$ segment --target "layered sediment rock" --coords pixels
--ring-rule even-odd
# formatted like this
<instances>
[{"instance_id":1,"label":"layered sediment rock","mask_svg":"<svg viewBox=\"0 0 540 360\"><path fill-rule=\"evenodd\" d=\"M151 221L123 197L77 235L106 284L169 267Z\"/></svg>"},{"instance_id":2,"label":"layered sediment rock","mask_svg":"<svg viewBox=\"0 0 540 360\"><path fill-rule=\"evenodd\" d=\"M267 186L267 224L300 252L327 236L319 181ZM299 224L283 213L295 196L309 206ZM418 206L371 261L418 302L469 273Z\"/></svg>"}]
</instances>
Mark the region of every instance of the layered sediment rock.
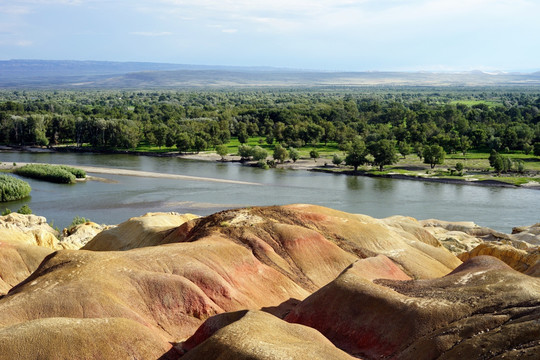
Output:
<instances>
[{"instance_id":1,"label":"layered sediment rock","mask_svg":"<svg viewBox=\"0 0 540 360\"><path fill-rule=\"evenodd\" d=\"M540 263L540 250L538 247L534 248L528 248L527 250L517 249L509 244L489 243L482 243L472 250L468 252L460 254L459 257L462 261L466 261L477 256L486 255L495 257L501 260L514 269L521 272L526 273L532 267Z\"/></svg>"},{"instance_id":2,"label":"layered sediment rock","mask_svg":"<svg viewBox=\"0 0 540 360\"><path fill-rule=\"evenodd\" d=\"M168 213L148 213L139 217L134 217L114 227L101 232L85 245L83 249L87 250L104 251L127 250L147 246L152 246L159 245L166 236L173 230L187 221L198 218L198 216L190 214L182 214L170 212Z\"/></svg>"},{"instance_id":3,"label":"layered sediment rock","mask_svg":"<svg viewBox=\"0 0 540 360\"><path fill-rule=\"evenodd\" d=\"M16 229L0 229L0 358L160 358L211 358L236 359L321 358L350 359L351 355L369 358L391 357L409 359L472 357L529 355L540 349L532 336L539 330L540 279L519 273L492 257L476 256L464 264L441 244L430 228L412 218L397 216L381 220L310 205L290 205L229 210L201 218L176 214L153 214L131 219L115 228L100 232L81 250L52 250L27 241L27 234ZM512 266L532 275L540 273L539 265L525 255Z\"/></svg>"},{"instance_id":4,"label":"layered sediment rock","mask_svg":"<svg viewBox=\"0 0 540 360\"><path fill-rule=\"evenodd\" d=\"M334 281L304 300L284 320L306 325L317 329L337 346L351 354L368 359L391 358L405 359L462 358L477 359L490 357L513 358L524 356L536 356L540 351L538 336L540 332L540 280L517 272L496 258L481 256L469 260L447 276L437 279L404 281L367 279L353 267L347 270Z\"/></svg>"}]
</instances>

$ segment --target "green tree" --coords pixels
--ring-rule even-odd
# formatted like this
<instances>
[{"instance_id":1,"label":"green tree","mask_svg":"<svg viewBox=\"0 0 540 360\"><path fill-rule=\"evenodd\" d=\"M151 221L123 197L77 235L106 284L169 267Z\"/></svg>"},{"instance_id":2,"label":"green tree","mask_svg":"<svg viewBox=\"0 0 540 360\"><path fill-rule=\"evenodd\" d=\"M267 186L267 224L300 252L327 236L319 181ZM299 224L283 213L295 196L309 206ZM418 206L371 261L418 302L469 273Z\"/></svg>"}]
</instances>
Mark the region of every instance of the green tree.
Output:
<instances>
[{"instance_id":1,"label":"green tree","mask_svg":"<svg viewBox=\"0 0 540 360\"><path fill-rule=\"evenodd\" d=\"M343 158L337 154L333 154L332 163L337 166L338 166L343 162Z\"/></svg>"},{"instance_id":2,"label":"green tree","mask_svg":"<svg viewBox=\"0 0 540 360\"><path fill-rule=\"evenodd\" d=\"M466 155L467 152L470 148L472 144L472 143L468 137L466 136L461 136L459 143L459 147L463 155Z\"/></svg>"},{"instance_id":3,"label":"green tree","mask_svg":"<svg viewBox=\"0 0 540 360\"><path fill-rule=\"evenodd\" d=\"M273 154L273 158L281 163L283 163L289 156L289 155L288 151L279 144L278 143L275 147Z\"/></svg>"},{"instance_id":4,"label":"green tree","mask_svg":"<svg viewBox=\"0 0 540 360\"><path fill-rule=\"evenodd\" d=\"M540 142L536 142L534 145L533 155L534 154L536 156L540 156Z\"/></svg>"},{"instance_id":5,"label":"green tree","mask_svg":"<svg viewBox=\"0 0 540 360\"><path fill-rule=\"evenodd\" d=\"M194 140L193 141L193 149L198 153L206 149L208 145L206 140L203 137L199 136L195 136Z\"/></svg>"},{"instance_id":6,"label":"green tree","mask_svg":"<svg viewBox=\"0 0 540 360\"><path fill-rule=\"evenodd\" d=\"M268 156L268 151L263 148L259 146L256 146L252 148L252 156L255 161L265 161Z\"/></svg>"},{"instance_id":7,"label":"green tree","mask_svg":"<svg viewBox=\"0 0 540 360\"><path fill-rule=\"evenodd\" d=\"M225 157L228 153L228 147L225 145L221 144L216 146L216 153L221 156L221 161L224 161L225 159Z\"/></svg>"},{"instance_id":8,"label":"green tree","mask_svg":"<svg viewBox=\"0 0 540 360\"><path fill-rule=\"evenodd\" d=\"M350 166L353 166L355 174L357 171L359 166L365 164L367 161L366 157L368 153L366 146L363 140L358 136L353 139L350 145L345 159L345 163Z\"/></svg>"},{"instance_id":9,"label":"green tree","mask_svg":"<svg viewBox=\"0 0 540 360\"><path fill-rule=\"evenodd\" d=\"M399 141L398 144L398 149L400 153L403 156L404 160L409 153L410 155L411 150L411 146L405 141Z\"/></svg>"},{"instance_id":10,"label":"green tree","mask_svg":"<svg viewBox=\"0 0 540 360\"><path fill-rule=\"evenodd\" d=\"M310 158L314 159L315 163L316 161L316 159L319 158L319 154L317 150L313 149L310 152Z\"/></svg>"},{"instance_id":11,"label":"green tree","mask_svg":"<svg viewBox=\"0 0 540 360\"><path fill-rule=\"evenodd\" d=\"M193 144L191 136L187 133L183 132L179 134L178 135L176 139L176 146L179 152L182 153L186 152L192 148Z\"/></svg>"},{"instance_id":12,"label":"green tree","mask_svg":"<svg viewBox=\"0 0 540 360\"><path fill-rule=\"evenodd\" d=\"M294 163L300 158L300 156L299 151L292 147L290 147L288 151L289 151L289 156Z\"/></svg>"},{"instance_id":13,"label":"green tree","mask_svg":"<svg viewBox=\"0 0 540 360\"><path fill-rule=\"evenodd\" d=\"M523 174L525 171L525 164L523 160L519 159L517 160L516 161L517 171L521 174Z\"/></svg>"},{"instance_id":14,"label":"green tree","mask_svg":"<svg viewBox=\"0 0 540 360\"><path fill-rule=\"evenodd\" d=\"M492 149L488 158L489 163L491 167L495 167L495 162L497 158L497 157L501 157L495 149Z\"/></svg>"},{"instance_id":15,"label":"green tree","mask_svg":"<svg viewBox=\"0 0 540 360\"><path fill-rule=\"evenodd\" d=\"M162 146L165 145L166 141L167 135L169 131L168 127L164 124L160 124L153 129L153 134L154 136L156 141L156 145L161 149Z\"/></svg>"},{"instance_id":16,"label":"green tree","mask_svg":"<svg viewBox=\"0 0 540 360\"><path fill-rule=\"evenodd\" d=\"M456 171L458 176L462 176L463 175L463 171L464 167L463 163L459 162L457 162L455 166Z\"/></svg>"},{"instance_id":17,"label":"green tree","mask_svg":"<svg viewBox=\"0 0 540 360\"><path fill-rule=\"evenodd\" d=\"M239 122L241 123L238 123L237 132L238 141L242 144L244 144L248 142L249 137L247 129L247 125L243 122Z\"/></svg>"},{"instance_id":18,"label":"green tree","mask_svg":"<svg viewBox=\"0 0 540 360\"><path fill-rule=\"evenodd\" d=\"M384 166L393 164L398 161L395 147L394 142L386 139L383 139L376 142L371 143L369 147L369 151L374 158L374 164L378 166L380 171L383 171Z\"/></svg>"},{"instance_id":19,"label":"green tree","mask_svg":"<svg viewBox=\"0 0 540 360\"><path fill-rule=\"evenodd\" d=\"M429 164L432 169L434 168L436 164L443 164L444 162L445 156L446 154L444 150L441 146L435 144L433 145L424 147L423 154L424 159L424 163Z\"/></svg>"},{"instance_id":20,"label":"green tree","mask_svg":"<svg viewBox=\"0 0 540 360\"><path fill-rule=\"evenodd\" d=\"M499 155L494 158L493 163L494 170L496 171L499 176L501 172L504 171L504 162L503 157Z\"/></svg>"},{"instance_id":21,"label":"green tree","mask_svg":"<svg viewBox=\"0 0 540 360\"><path fill-rule=\"evenodd\" d=\"M238 148L238 153L241 158L241 161L246 161L250 159L252 155L252 147L248 145L244 144L241 144Z\"/></svg>"},{"instance_id":22,"label":"green tree","mask_svg":"<svg viewBox=\"0 0 540 360\"><path fill-rule=\"evenodd\" d=\"M423 156L423 145L421 143L417 142L415 144L414 142L413 148L414 152L418 157L420 160Z\"/></svg>"}]
</instances>

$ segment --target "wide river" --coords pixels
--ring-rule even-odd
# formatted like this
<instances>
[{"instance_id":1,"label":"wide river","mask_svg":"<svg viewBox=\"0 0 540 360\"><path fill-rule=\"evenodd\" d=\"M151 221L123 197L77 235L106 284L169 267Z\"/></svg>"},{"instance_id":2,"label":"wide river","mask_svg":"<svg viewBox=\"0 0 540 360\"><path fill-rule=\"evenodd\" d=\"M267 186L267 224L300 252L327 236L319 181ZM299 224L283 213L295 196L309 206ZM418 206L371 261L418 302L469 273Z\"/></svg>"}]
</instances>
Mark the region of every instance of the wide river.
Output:
<instances>
[{"instance_id":1,"label":"wide river","mask_svg":"<svg viewBox=\"0 0 540 360\"><path fill-rule=\"evenodd\" d=\"M73 218L78 215L99 223L115 224L147 212L166 211L187 212L204 215L228 208L262 205L274 205L296 203L308 203L321 205L348 212L365 214L379 218L395 215L404 215L422 219L433 218L452 221L470 221L504 232L510 232L513 226L531 225L540 221L540 190L473 186L436 183L418 181L346 176L295 170L274 169L263 170L234 163L205 162L171 158L122 155L0 152L0 162L34 162L115 168L248 182L254 185L198 180L169 179L101 174L92 174L112 181L89 181L70 185L54 184L30 179L26 179L32 186L31 198L20 201L0 204L1 208L16 210L27 203L35 214L42 215L61 229L69 224Z\"/></svg>"}]
</instances>

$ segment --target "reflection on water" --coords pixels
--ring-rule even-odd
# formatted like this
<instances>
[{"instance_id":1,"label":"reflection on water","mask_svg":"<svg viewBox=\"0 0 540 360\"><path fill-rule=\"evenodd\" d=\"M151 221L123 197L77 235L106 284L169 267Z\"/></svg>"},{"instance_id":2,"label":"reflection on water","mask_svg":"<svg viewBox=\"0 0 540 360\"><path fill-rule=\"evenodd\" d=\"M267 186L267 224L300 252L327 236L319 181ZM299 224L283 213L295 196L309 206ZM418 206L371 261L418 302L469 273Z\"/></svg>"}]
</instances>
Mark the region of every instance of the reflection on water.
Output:
<instances>
[{"instance_id":1,"label":"reflection on water","mask_svg":"<svg viewBox=\"0 0 540 360\"><path fill-rule=\"evenodd\" d=\"M377 191L386 192L390 192L394 189L395 181L392 179L381 178L376 180L373 184L373 190Z\"/></svg>"},{"instance_id":2,"label":"reflection on water","mask_svg":"<svg viewBox=\"0 0 540 360\"><path fill-rule=\"evenodd\" d=\"M262 183L267 186L254 186L233 184L95 174L116 183L93 181L72 185L52 184L35 180L27 180L33 188L32 197L21 201L0 204L1 209L7 207L14 211L27 203L35 213L45 216L59 227L67 226L77 214L101 223L114 224L150 211L167 211L188 212L204 215L228 208L254 205L271 205L295 203L313 203L353 213L360 213L378 217L384 217L398 214L411 216L419 219L436 218L452 221L470 221L502 231L509 232L513 226L530 225L539 222L540 191L534 190L455 185L417 181L373 178L357 176L345 176L297 170L272 169L268 170L242 166L236 163L202 162L171 158L157 158L141 156L43 153L8 153L0 152L0 162L37 162L108 167Z\"/></svg>"},{"instance_id":3,"label":"reflection on water","mask_svg":"<svg viewBox=\"0 0 540 360\"><path fill-rule=\"evenodd\" d=\"M362 190L364 187L364 182L360 180L359 180L357 176L347 176L346 181L347 189L352 190ZM340 175L334 175L337 176L342 176Z\"/></svg>"}]
</instances>

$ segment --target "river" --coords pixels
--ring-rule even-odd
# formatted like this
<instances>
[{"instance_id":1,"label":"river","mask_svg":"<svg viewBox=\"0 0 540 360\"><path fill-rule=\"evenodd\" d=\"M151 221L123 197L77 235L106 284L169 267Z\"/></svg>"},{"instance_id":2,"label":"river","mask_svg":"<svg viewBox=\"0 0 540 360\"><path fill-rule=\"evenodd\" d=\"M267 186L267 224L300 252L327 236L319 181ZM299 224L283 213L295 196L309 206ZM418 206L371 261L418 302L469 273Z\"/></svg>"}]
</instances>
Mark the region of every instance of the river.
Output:
<instances>
[{"instance_id":1,"label":"river","mask_svg":"<svg viewBox=\"0 0 540 360\"><path fill-rule=\"evenodd\" d=\"M32 187L31 197L24 200L0 204L1 209L8 208L14 211L26 204L37 214L45 217L60 229L68 225L75 216L82 216L98 223L115 224L148 212L165 211L188 212L200 215L206 215L224 209L236 207L298 203L308 203L321 205L348 212L364 214L379 218L395 215L404 215L422 219L434 218L451 221L470 221L504 232L510 232L513 226L531 225L540 221L540 190L488 187L392 179L346 176L295 170L276 169L264 170L233 163L201 162L183 159L125 155L50 153L0 152L0 162L33 162L117 168L257 183L252 185L196 180L186 180L95 174L110 181L88 181L72 185L54 184L25 178Z\"/></svg>"}]
</instances>

